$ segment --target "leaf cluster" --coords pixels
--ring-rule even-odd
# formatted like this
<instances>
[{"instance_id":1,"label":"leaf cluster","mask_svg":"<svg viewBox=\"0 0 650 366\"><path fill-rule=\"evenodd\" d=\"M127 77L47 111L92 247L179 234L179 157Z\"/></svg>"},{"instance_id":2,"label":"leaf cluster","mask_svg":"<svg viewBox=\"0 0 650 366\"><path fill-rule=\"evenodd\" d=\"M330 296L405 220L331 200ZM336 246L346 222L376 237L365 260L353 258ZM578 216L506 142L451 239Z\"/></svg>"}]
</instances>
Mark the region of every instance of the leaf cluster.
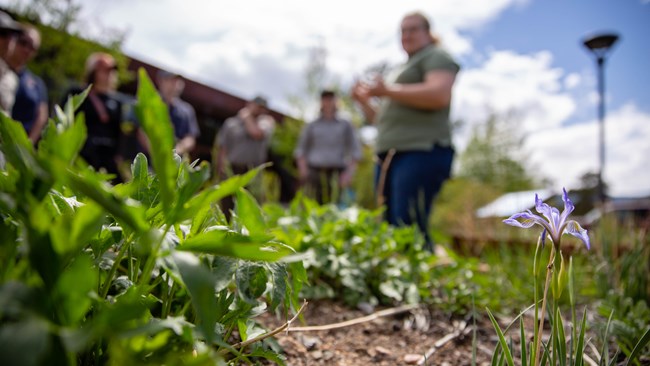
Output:
<instances>
[{"instance_id":1,"label":"leaf cluster","mask_svg":"<svg viewBox=\"0 0 650 366\"><path fill-rule=\"evenodd\" d=\"M173 136L166 108L145 72L140 70L137 111L143 130L152 142L151 161L141 154L136 157L132 166L132 180L110 187L106 176L92 169L77 157L86 137L84 118L73 113L88 93L72 97L64 107L56 109L56 119L50 120L37 149L32 146L20 124L0 114L0 147L6 161L0 172L0 346L0 363L13 365L76 364L84 365L169 364L221 365L253 362L258 357L282 361L276 353L257 344L242 350L231 345L252 338L264 331L253 319L268 310L297 308L297 293L304 270L301 263L282 260L294 250L273 236L258 204L244 187L259 173L260 168L215 185L209 183L209 164L190 163L173 154ZM232 219L229 223L217 206L218 201L228 195L236 195L238 204Z\"/></svg>"}]
</instances>

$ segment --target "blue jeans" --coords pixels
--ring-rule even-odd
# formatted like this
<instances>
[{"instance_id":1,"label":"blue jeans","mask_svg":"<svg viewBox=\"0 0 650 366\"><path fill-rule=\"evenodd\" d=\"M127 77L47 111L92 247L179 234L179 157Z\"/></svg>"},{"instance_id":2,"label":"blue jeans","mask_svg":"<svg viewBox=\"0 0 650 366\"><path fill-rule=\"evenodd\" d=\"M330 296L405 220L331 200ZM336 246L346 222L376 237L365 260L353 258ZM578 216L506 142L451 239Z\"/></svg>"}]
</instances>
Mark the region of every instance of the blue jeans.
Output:
<instances>
[{"instance_id":1,"label":"blue jeans","mask_svg":"<svg viewBox=\"0 0 650 366\"><path fill-rule=\"evenodd\" d=\"M424 236L426 249L433 251L433 242L428 231L428 222L432 204L443 184L450 176L454 152L453 148L447 147L434 146L430 151L416 151L398 152L393 156L387 171L385 179L383 193L386 210L385 217L389 224L397 226L416 224ZM381 166L387 154L380 154L375 176L375 183L378 188L381 172Z\"/></svg>"}]
</instances>

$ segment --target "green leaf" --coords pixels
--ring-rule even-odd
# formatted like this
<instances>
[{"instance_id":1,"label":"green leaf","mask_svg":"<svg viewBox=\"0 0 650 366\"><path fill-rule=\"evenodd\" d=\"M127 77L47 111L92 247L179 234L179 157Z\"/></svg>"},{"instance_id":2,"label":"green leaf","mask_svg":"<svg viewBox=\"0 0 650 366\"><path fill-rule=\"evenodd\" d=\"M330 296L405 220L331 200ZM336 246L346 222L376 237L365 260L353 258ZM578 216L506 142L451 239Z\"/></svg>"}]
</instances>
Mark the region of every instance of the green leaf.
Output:
<instances>
[{"instance_id":1,"label":"green leaf","mask_svg":"<svg viewBox=\"0 0 650 366\"><path fill-rule=\"evenodd\" d=\"M137 93L138 102L135 108L140 124L148 137L150 142L152 163L158 179L162 204L164 208L163 212L166 216L172 213L170 209L176 200L176 179L178 171L173 155L174 143L173 131L167 107L160 97L144 69L140 68L138 73L139 79L139 85Z\"/></svg>"},{"instance_id":2,"label":"green leaf","mask_svg":"<svg viewBox=\"0 0 650 366\"><path fill-rule=\"evenodd\" d=\"M235 277L237 285L237 289L240 296L243 300L250 304L257 304L257 299L265 292L268 279L264 267L258 263L250 262L241 262L239 267L236 272Z\"/></svg>"},{"instance_id":3,"label":"green leaf","mask_svg":"<svg viewBox=\"0 0 650 366\"><path fill-rule=\"evenodd\" d=\"M147 323L150 319L149 308L155 303L155 299L141 295L147 292L142 288L138 286L131 286L126 292L114 298L114 302L102 302L95 305L97 308L94 313L96 317L92 320L93 334L101 336L109 336L116 335Z\"/></svg>"},{"instance_id":4,"label":"green leaf","mask_svg":"<svg viewBox=\"0 0 650 366\"><path fill-rule=\"evenodd\" d=\"M92 171L82 171L81 175L70 172L68 176L69 183L73 189L87 196L98 204L111 214L114 218L134 231L138 233L142 233L147 231L149 226L145 220L145 211L141 206L137 206L130 202L126 199L117 195L116 191L107 187L104 181L95 176Z\"/></svg>"},{"instance_id":5,"label":"green leaf","mask_svg":"<svg viewBox=\"0 0 650 366\"><path fill-rule=\"evenodd\" d=\"M132 179L131 183L135 188L135 193L134 198L141 202L143 202L148 193L149 187L149 180L148 161L146 157L143 153L138 153L134 159L134 161L131 167Z\"/></svg>"},{"instance_id":6,"label":"green leaf","mask_svg":"<svg viewBox=\"0 0 650 366\"><path fill-rule=\"evenodd\" d=\"M249 184L262 168L263 169L266 165L261 166L251 170L242 175L236 175L224 181L217 186L206 189L193 197L184 204L182 214L177 219L180 221L194 217L197 212L208 208L212 203L216 203L220 200L227 196L235 194L239 189Z\"/></svg>"},{"instance_id":7,"label":"green leaf","mask_svg":"<svg viewBox=\"0 0 650 366\"><path fill-rule=\"evenodd\" d=\"M489 309L487 309L488 315L499 338L499 342L506 361L508 364L508 366L514 366L514 361L503 333L500 328L496 320L492 314Z\"/></svg>"},{"instance_id":8,"label":"green leaf","mask_svg":"<svg viewBox=\"0 0 650 366\"><path fill-rule=\"evenodd\" d=\"M560 366L565 366L567 357L566 342L565 334L564 329L562 317L558 307L556 314L553 325L556 330L556 345L557 349L556 353Z\"/></svg>"},{"instance_id":9,"label":"green leaf","mask_svg":"<svg viewBox=\"0 0 650 366\"><path fill-rule=\"evenodd\" d=\"M184 284L189 292L198 320L198 325L207 341L211 343L215 336L214 329L215 329L217 309L215 296L214 277L208 268L202 264L196 256L190 253L174 252L172 258L178 269Z\"/></svg>"},{"instance_id":10,"label":"green leaf","mask_svg":"<svg viewBox=\"0 0 650 366\"><path fill-rule=\"evenodd\" d=\"M66 102L64 107L65 109L65 118L60 118L63 123L71 123L74 119L74 112L77 111L87 97L91 89L91 86L89 86L80 93L75 95L70 96Z\"/></svg>"},{"instance_id":11,"label":"green leaf","mask_svg":"<svg viewBox=\"0 0 650 366\"><path fill-rule=\"evenodd\" d=\"M279 366L285 366L286 364L284 358L271 350L267 350L260 347L258 347L251 351L250 356L251 357L259 358L263 358L269 361L273 362Z\"/></svg>"},{"instance_id":12,"label":"green leaf","mask_svg":"<svg viewBox=\"0 0 650 366\"><path fill-rule=\"evenodd\" d=\"M80 247L85 246L88 241L99 233L101 229L105 214L101 207L97 203L89 202L77 209L73 219L70 235L72 241Z\"/></svg>"},{"instance_id":13,"label":"green leaf","mask_svg":"<svg viewBox=\"0 0 650 366\"><path fill-rule=\"evenodd\" d=\"M195 170L187 165L187 163L182 163L181 166L178 178L178 194L172 211L168 216L172 223L182 222L189 217L186 211L185 203L189 201L210 177L210 166L206 163L201 164L199 168Z\"/></svg>"},{"instance_id":14,"label":"green leaf","mask_svg":"<svg viewBox=\"0 0 650 366\"><path fill-rule=\"evenodd\" d=\"M45 162L51 161L55 159L61 164L65 166L72 165L85 143L87 136L87 130L83 114L79 114L73 121L75 123L65 124L60 121L58 125L51 119L46 129L44 130L43 137L39 144L38 153L39 158ZM54 174L59 172L53 169Z\"/></svg>"},{"instance_id":15,"label":"green leaf","mask_svg":"<svg viewBox=\"0 0 650 366\"><path fill-rule=\"evenodd\" d=\"M79 255L72 263L69 267L64 270L59 279L54 290L53 299L53 305L58 309L57 313L60 314L62 324L67 325L74 325L84 318L90 307L92 301L89 295L92 291L96 290L98 285L98 272L94 267L92 261L88 255Z\"/></svg>"},{"instance_id":16,"label":"green leaf","mask_svg":"<svg viewBox=\"0 0 650 366\"><path fill-rule=\"evenodd\" d=\"M217 228L187 239L176 248L179 250L226 256L237 258L251 260L274 261L294 252L291 248L285 245L278 243L265 241L258 238L254 239L226 228ZM271 239L267 236L266 240Z\"/></svg>"},{"instance_id":17,"label":"green leaf","mask_svg":"<svg viewBox=\"0 0 650 366\"><path fill-rule=\"evenodd\" d=\"M33 315L19 322L13 323L3 323L0 329L0 362L4 365L25 365L25 366L45 364L48 357L48 350L50 343L49 324Z\"/></svg>"},{"instance_id":18,"label":"green leaf","mask_svg":"<svg viewBox=\"0 0 650 366\"><path fill-rule=\"evenodd\" d=\"M271 275L271 282L272 286L270 294L270 309L273 311L287 298L288 284L289 277L287 272L286 265L282 263L271 263L266 266L270 269Z\"/></svg>"},{"instance_id":19,"label":"green leaf","mask_svg":"<svg viewBox=\"0 0 650 366\"><path fill-rule=\"evenodd\" d=\"M76 200L77 199L64 197L62 194L53 190L49 192L49 197L54 207L59 215L73 215L75 207L82 205Z\"/></svg>"},{"instance_id":20,"label":"green leaf","mask_svg":"<svg viewBox=\"0 0 650 366\"><path fill-rule=\"evenodd\" d=\"M243 319L239 318L241 319L237 319L237 324L238 330L240 334L240 337L242 341L246 341L248 338L248 331L247 333L248 328L247 323L248 319Z\"/></svg>"},{"instance_id":21,"label":"green leaf","mask_svg":"<svg viewBox=\"0 0 650 366\"><path fill-rule=\"evenodd\" d=\"M527 343L525 335L524 321L523 317L520 317L520 333L521 361L521 366L527 366Z\"/></svg>"},{"instance_id":22,"label":"green leaf","mask_svg":"<svg viewBox=\"0 0 650 366\"><path fill-rule=\"evenodd\" d=\"M266 235L267 227L261 210L254 197L249 192L242 188L241 188L236 192L237 202L237 206L236 210L239 220L248 231L251 237L262 237Z\"/></svg>"},{"instance_id":23,"label":"green leaf","mask_svg":"<svg viewBox=\"0 0 650 366\"><path fill-rule=\"evenodd\" d=\"M229 257L216 256L213 260L212 265L212 272L215 278L215 283L214 285L216 292L220 292L228 287L232 283L234 274L237 268L237 260Z\"/></svg>"},{"instance_id":24,"label":"green leaf","mask_svg":"<svg viewBox=\"0 0 650 366\"><path fill-rule=\"evenodd\" d=\"M43 170L41 166L36 160L34 149L31 142L28 138L22 124L13 120L3 113L0 113L0 151L3 152L6 162L15 168L15 173L19 173L19 179L14 187L17 189L16 196L17 201L23 205L28 204L24 201L31 200L33 196L40 201L47 193L51 186L51 179L49 173Z\"/></svg>"},{"instance_id":25,"label":"green leaf","mask_svg":"<svg viewBox=\"0 0 650 366\"><path fill-rule=\"evenodd\" d=\"M650 343L650 328L648 328L643 335L636 344L630 355L626 364L626 366L630 365L633 363L631 362L636 362L636 360L641 354L648 343Z\"/></svg>"},{"instance_id":26,"label":"green leaf","mask_svg":"<svg viewBox=\"0 0 650 366\"><path fill-rule=\"evenodd\" d=\"M585 307L582 318L581 327L575 352L576 356L575 362L575 366L583 366L584 364L583 356L584 350L584 338L586 330L586 307Z\"/></svg>"},{"instance_id":27,"label":"green leaf","mask_svg":"<svg viewBox=\"0 0 650 366\"><path fill-rule=\"evenodd\" d=\"M0 113L0 146L4 152L7 161L11 163L17 168L25 168L25 166L28 162L29 157L33 156L34 150L33 146L27 135L25 130L21 123L12 119L4 113Z\"/></svg>"},{"instance_id":28,"label":"green leaf","mask_svg":"<svg viewBox=\"0 0 650 366\"><path fill-rule=\"evenodd\" d=\"M605 365L609 360L609 354L607 341L609 336L609 331L613 315L614 315L614 310L612 309L608 318L608 320L604 331L603 338L603 342L600 355L601 355L601 359L599 363ZM571 268L571 261L570 263L570 270Z\"/></svg>"}]
</instances>

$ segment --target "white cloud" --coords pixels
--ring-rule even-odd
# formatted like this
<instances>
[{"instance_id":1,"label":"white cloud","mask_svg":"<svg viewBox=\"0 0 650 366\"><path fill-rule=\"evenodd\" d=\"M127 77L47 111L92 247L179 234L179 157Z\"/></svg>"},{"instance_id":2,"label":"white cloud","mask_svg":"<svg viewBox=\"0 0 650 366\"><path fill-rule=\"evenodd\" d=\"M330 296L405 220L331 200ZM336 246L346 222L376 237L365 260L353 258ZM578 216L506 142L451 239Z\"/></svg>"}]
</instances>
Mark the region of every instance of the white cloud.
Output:
<instances>
[{"instance_id":1,"label":"white cloud","mask_svg":"<svg viewBox=\"0 0 650 366\"><path fill-rule=\"evenodd\" d=\"M358 75L369 66L384 61L394 64L403 60L397 32L400 19L407 12L421 10L431 17L435 32L441 35L445 45L455 55L468 54L472 51L472 41L462 32L477 29L491 21L507 8L528 2L524 0L498 0L487 2L468 0L442 0L427 4L414 0L378 4L373 1L354 1L334 0L318 3L290 0L278 4L261 0L245 0L234 2L199 0L141 0L137 1L117 0L113 1L87 0L82 3L83 31L96 35L106 27L129 30L124 47L129 54L161 66L174 69L212 85L223 86L241 96L251 95L270 85L258 83L260 71L270 69L289 80L285 83L275 83L267 93L281 105L286 105L285 96L294 94L307 62L309 50L322 43L329 51L328 68L345 82ZM270 62L276 67L265 67Z\"/></svg>"},{"instance_id":2,"label":"white cloud","mask_svg":"<svg viewBox=\"0 0 650 366\"><path fill-rule=\"evenodd\" d=\"M605 126L605 149L606 153L604 173L604 179L610 188L610 193L614 196L634 196L650 194L650 172L647 168L650 164L650 115L643 113L632 103L608 114ZM530 147L534 154L533 159L540 164L541 169L560 187L579 187L578 177L587 172L597 172L599 168L599 123L595 121L564 127L553 128L538 132L530 142Z\"/></svg>"},{"instance_id":3,"label":"white cloud","mask_svg":"<svg viewBox=\"0 0 650 366\"><path fill-rule=\"evenodd\" d=\"M574 113L575 103L571 96L563 87L563 71L552 66L552 56L547 52L541 52L531 55L518 54L512 51L495 51L490 54L488 59L477 68L465 70L460 74L454 91L455 97L453 108L454 118L463 120L470 126L477 123L483 123L489 114L503 115L514 112L520 117L519 126L523 131L530 132L559 126ZM460 132L461 144L469 129Z\"/></svg>"},{"instance_id":4,"label":"white cloud","mask_svg":"<svg viewBox=\"0 0 650 366\"><path fill-rule=\"evenodd\" d=\"M455 117L467 122L466 127L456 135L456 141L460 148L464 148L471 126L477 123L483 123L489 114L504 115L514 111L519 119L520 133L527 136L525 150L529 153L532 166L539 170L540 176L551 179L558 187L577 188L580 184L579 178L585 173L599 170L598 152L599 147L598 123L595 119L595 104L580 103L582 109L588 108L589 112L577 110L578 100L591 98L594 93L583 90L582 79L578 74L565 75L564 71L553 66L551 54L541 52L531 55L524 55L509 51L495 51L477 68L462 71L456 87L453 111ZM611 194L615 196L633 196L650 194L650 134L650 115L642 113L633 103L619 109L608 111L606 123L606 144L605 180L609 185ZM590 116L590 120L568 126L566 124L570 117L574 118L577 113Z\"/></svg>"}]
</instances>

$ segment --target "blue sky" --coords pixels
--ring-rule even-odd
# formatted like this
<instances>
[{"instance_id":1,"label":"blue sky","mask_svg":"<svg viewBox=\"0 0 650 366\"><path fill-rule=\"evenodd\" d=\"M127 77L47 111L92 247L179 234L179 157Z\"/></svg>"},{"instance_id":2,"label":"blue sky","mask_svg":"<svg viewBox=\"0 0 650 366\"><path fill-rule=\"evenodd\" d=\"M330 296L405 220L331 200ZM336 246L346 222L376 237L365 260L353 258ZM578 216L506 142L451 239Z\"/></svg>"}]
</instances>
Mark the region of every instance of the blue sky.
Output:
<instances>
[{"instance_id":1,"label":"blue sky","mask_svg":"<svg viewBox=\"0 0 650 366\"><path fill-rule=\"evenodd\" d=\"M650 84L650 40L650 0L405 0L389 2L370 0L316 2L300 0L269 1L265 0L84 0L77 29L96 39L102 39L112 28L126 33L124 50L127 54L244 98L250 98L259 93L265 94L274 108L293 115L297 111L288 98L303 93L305 86L304 74L311 52L319 46L327 50L326 63L330 78L325 82L348 86L370 66L382 62L395 66L406 59L399 44L398 27L404 13L419 9L429 16L445 47L462 63L462 69L455 86L452 113L454 118L466 122L455 132L454 141L459 151L465 148L472 128L485 122L491 112L509 119L515 124L514 132L528 137L522 153L529 158L531 169L538 177L551 179L550 190L579 187L579 176L598 169L597 81L595 61L580 43L585 36L597 31L614 31L622 35L607 64L607 122L605 179L616 197L650 195ZM0 0L0 4L25 3L27 0ZM315 118L313 108L305 117Z\"/></svg>"},{"instance_id":2,"label":"blue sky","mask_svg":"<svg viewBox=\"0 0 650 366\"><path fill-rule=\"evenodd\" d=\"M650 2L637 0L546 0L529 2L521 6L516 6L505 9L499 17L472 35L478 49L513 49L523 53L530 53L542 50L550 50L554 56L554 65L558 65L568 72L593 72L592 78L596 77L596 67L592 55L588 53L581 43L586 35L603 32L615 32L621 37L609 55L606 67L607 104L609 108L616 109L629 102L633 102L643 111L650 112L650 93L647 88L650 83ZM595 108L580 114L584 117L596 112Z\"/></svg>"}]
</instances>

